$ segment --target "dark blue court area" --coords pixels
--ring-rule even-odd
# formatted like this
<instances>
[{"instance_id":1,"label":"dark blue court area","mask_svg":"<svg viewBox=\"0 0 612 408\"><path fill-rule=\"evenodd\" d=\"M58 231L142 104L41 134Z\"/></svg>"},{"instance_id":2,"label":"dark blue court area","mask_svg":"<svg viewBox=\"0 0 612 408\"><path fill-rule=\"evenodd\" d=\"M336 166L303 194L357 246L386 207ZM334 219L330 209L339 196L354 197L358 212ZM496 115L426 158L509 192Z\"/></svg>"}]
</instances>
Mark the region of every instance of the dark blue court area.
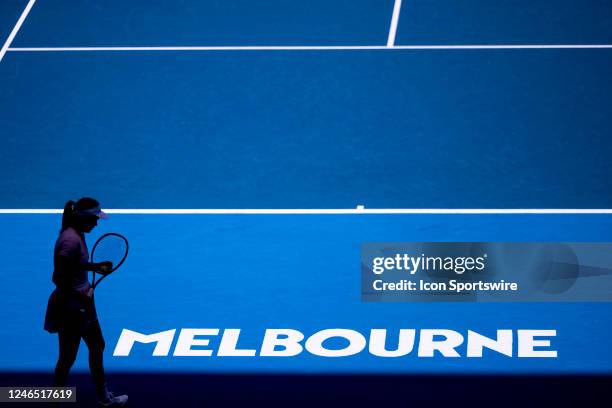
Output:
<instances>
[{"instance_id":1,"label":"dark blue court area","mask_svg":"<svg viewBox=\"0 0 612 408\"><path fill-rule=\"evenodd\" d=\"M68 197L83 191L113 208L353 208L359 203L371 208L609 208L612 204L609 186L612 122L612 49L444 49L440 50L368 49L253 51L16 51L35 47L154 46L386 45L394 1L297 2L38 1L30 12L0 65L1 158L0 201L3 208L58 208ZM401 8L395 45L535 44L564 45L603 45L612 42L612 6L606 1L496 1L406 1ZM26 1L3 1L0 32L9 32Z\"/></svg>"}]
</instances>

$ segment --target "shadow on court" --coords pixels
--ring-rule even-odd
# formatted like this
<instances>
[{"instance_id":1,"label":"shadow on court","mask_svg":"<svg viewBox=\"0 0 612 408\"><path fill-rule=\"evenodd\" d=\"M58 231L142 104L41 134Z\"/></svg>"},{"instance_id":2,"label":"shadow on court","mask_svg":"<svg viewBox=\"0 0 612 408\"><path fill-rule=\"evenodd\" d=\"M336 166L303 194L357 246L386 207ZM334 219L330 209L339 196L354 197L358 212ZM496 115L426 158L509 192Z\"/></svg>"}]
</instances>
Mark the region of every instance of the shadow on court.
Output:
<instances>
[{"instance_id":1,"label":"shadow on court","mask_svg":"<svg viewBox=\"0 0 612 408\"><path fill-rule=\"evenodd\" d=\"M491 375L439 376L433 375L411 376L331 375L242 375L120 373L108 373L110 385L117 393L128 393L130 407L210 407L215 406L234 407L255 406L278 407L342 407L386 404L390 406L438 406L512 406L531 407L554 406L558 407L601 406L608 400L612 376L505 376ZM77 403L63 405L73 407L95 407L94 390L88 374L76 373L70 376L70 384L77 387ZM52 375L37 373L0 373L0 386L19 386L50 385ZM23 407L32 405L21 403L12 405Z\"/></svg>"}]
</instances>

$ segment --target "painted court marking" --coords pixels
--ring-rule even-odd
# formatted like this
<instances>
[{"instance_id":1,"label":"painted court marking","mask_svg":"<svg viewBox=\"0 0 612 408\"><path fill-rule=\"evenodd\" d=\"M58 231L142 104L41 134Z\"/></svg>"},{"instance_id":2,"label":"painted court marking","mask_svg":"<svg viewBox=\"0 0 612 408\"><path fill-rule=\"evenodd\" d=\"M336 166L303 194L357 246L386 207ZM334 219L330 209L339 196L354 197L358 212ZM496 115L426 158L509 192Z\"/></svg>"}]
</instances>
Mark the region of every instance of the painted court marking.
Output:
<instances>
[{"instance_id":1,"label":"painted court marking","mask_svg":"<svg viewBox=\"0 0 612 408\"><path fill-rule=\"evenodd\" d=\"M127 52L150 51L344 51L367 50L516 50L539 49L612 49L612 44L516 44L512 45L496 44L468 45L395 45L396 34L401 10L402 0L395 0L387 41L387 45L339 46L328 46L324 45L314 46L302 46L298 45L292 46L122 46L86 47L10 47L13 41L27 17L36 0L29 1L12 31L0 51L0 62L7 52Z\"/></svg>"},{"instance_id":2,"label":"painted court marking","mask_svg":"<svg viewBox=\"0 0 612 408\"><path fill-rule=\"evenodd\" d=\"M477 214L612 214L612 209L451 209L382 209L364 208L358 205L358 208L342 209L105 209L104 211L110 214L126 214L161 215L165 214L184 215L213 214L359 214ZM64 209L0 209L0 214L61 214Z\"/></svg>"},{"instance_id":3,"label":"painted court marking","mask_svg":"<svg viewBox=\"0 0 612 408\"><path fill-rule=\"evenodd\" d=\"M27 17L36 0L29 0L29 1L17 22L3 46L0 50L0 63L8 50L15 37L19 31L23 23Z\"/></svg>"},{"instance_id":4,"label":"painted court marking","mask_svg":"<svg viewBox=\"0 0 612 408\"><path fill-rule=\"evenodd\" d=\"M527 44L505 45L486 44L482 45L403 45L385 46L377 45L355 46L158 46L141 46L127 47L119 46L97 47L28 47L8 48L7 52L132 52L153 51L157 52L170 51L348 51L371 50L487 50L517 50L540 49L612 49L612 44Z\"/></svg>"},{"instance_id":5,"label":"painted court marking","mask_svg":"<svg viewBox=\"0 0 612 408\"><path fill-rule=\"evenodd\" d=\"M393 47L395 44L396 33L399 19L402 0L395 0L394 6L387 43L387 47Z\"/></svg>"}]
</instances>

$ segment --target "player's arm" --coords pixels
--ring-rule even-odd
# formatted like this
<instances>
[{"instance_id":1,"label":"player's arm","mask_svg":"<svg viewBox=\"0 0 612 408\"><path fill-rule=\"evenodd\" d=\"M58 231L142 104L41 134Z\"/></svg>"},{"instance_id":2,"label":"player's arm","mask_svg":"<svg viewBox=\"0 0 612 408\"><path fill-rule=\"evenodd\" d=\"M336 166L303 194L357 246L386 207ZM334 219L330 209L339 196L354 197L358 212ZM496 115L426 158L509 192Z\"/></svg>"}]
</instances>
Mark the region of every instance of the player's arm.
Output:
<instances>
[{"instance_id":1,"label":"player's arm","mask_svg":"<svg viewBox=\"0 0 612 408\"><path fill-rule=\"evenodd\" d=\"M110 262L102 262L98 263L88 262L83 262L85 263L80 263L79 267L80 265L81 270L98 272L104 275L108 274L110 270L111 268L112 270L112 263Z\"/></svg>"},{"instance_id":2,"label":"player's arm","mask_svg":"<svg viewBox=\"0 0 612 408\"><path fill-rule=\"evenodd\" d=\"M68 255L63 255L59 254L56 261L58 267L62 270L68 272L68 274L80 271L91 271L98 272L104 274L108 273L108 271L113 265L109 262L94 263L90 262L82 262L72 256Z\"/></svg>"}]
</instances>

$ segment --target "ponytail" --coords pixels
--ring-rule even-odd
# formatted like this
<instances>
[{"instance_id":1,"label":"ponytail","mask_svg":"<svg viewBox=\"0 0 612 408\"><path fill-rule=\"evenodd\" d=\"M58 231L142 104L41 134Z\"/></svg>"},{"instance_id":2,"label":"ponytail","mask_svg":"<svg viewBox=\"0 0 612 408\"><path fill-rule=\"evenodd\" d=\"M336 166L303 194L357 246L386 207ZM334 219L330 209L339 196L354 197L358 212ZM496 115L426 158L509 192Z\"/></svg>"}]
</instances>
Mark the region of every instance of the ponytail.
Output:
<instances>
[{"instance_id":1,"label":"ponytail","mask_svg":"<svg viewBox=\"0 0 612 408\"><path fill-rule=\"evenodd\" d=\"M75 211L74 206L75 202L71 200L66 203L63 211L61 231L63 231L67 228L73 226L75 219Z\"/></svg>"}]
</instances>

